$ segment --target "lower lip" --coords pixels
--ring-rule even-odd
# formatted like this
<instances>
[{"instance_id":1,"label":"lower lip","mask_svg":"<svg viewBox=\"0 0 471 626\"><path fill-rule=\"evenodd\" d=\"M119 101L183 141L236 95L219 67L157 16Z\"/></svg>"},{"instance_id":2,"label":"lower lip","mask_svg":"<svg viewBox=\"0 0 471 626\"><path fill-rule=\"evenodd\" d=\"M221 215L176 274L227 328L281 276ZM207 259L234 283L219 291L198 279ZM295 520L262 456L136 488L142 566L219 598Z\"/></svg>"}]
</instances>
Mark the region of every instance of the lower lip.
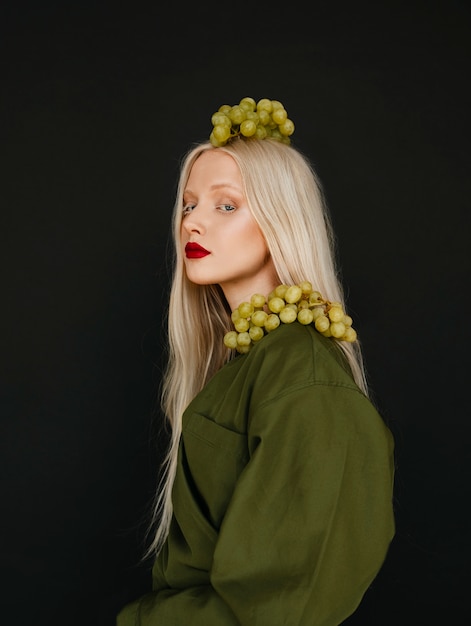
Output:
<instances>
[{"instance_id":1,"label":"lower lip","mask_svg":"<svg viewBox=\"0 0 471 626\"><path fill-rule=\"evenodd\" d=\"M210 253L202 250L187 250L186 253L186 257L192 259L202 258L208 255Z\"/></svg>"}]
</instances>

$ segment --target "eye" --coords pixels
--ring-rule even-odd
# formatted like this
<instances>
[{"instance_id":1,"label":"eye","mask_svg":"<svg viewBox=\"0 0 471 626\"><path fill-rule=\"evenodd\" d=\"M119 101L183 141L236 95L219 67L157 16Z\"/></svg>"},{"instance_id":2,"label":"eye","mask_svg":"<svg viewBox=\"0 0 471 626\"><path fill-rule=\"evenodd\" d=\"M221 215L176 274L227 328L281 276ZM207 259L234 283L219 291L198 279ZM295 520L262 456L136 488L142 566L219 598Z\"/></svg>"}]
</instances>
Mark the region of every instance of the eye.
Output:
<instances>
[{"instance_id":1,"label":"eye","mask_svg":"<svg viewBox=\"0 0 471 626\"><path fill-rule=\"evenodd\" d=\"M217 207L221 212L225 212L228 213L236 210L236 207L230 204L222 204Z\"/></svg>"},{"instance_id":2,"label":"eye","mask_svg":"<svg viewBox=\"0 0 471 626\"><path fill-rule=\"evenodd\" d=\"M183 216L184 217L190 213L192 212L195 207L195 205L188 203L183 206L182 214Z\"/></svg>"}]
</instances>

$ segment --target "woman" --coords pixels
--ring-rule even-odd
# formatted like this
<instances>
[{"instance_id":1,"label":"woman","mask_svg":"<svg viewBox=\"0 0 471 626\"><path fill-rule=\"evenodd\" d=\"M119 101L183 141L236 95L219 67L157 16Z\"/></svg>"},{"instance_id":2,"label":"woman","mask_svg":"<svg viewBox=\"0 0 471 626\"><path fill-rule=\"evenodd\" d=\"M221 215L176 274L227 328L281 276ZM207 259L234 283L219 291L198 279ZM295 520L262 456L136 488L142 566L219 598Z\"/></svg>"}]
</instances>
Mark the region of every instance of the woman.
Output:
<instances>
[{"instance_id":1,"label":"woman","mask_svg":"<svg viewBox=\"0 0 471 626\"><path fill-rule=\"evenodd\" d=\"M155 553L152 592L121 610L117 626L152 625L336 626L353 613L383 564L394 530L392 499L394 468L392 435L368 397L360 346L346 309L336 264L333 233L317 177L305 157L291 145L292 125L281 102L244 98L237 107L223 107L214 115L210 141L194 147L183 160L174 213L175 264L168 314L169 358L161 399L173 434L155 507L156 533L149 552ZM317 317L327 319L327 327L317 322ZM243 120L254 121L256 126L243 125Z\"/></svg>"}]
</instances>

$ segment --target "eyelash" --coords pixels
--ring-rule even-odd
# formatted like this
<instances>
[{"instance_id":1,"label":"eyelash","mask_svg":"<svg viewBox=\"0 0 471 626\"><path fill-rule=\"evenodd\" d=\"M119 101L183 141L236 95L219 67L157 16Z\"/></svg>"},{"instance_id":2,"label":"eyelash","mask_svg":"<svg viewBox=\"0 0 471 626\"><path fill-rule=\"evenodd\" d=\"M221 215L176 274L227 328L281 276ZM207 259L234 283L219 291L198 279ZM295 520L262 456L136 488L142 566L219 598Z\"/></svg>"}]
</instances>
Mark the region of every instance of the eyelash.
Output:
<instances>
[{"instance_id":1,"label":"eyelash","mask_svg":"<svg viewBox=\"0 0 471 626\"><path fill-rule=\"evenodd\" d=\"M227 203L226 203L215 206L218 209L222 211L220 212L226 213L230 213L236 210L236 207L231 204ZM183 207L182 215L184 217L190 214L195 207L197 205L188 204ZM228 208L230 209L228 210L224 210Z\"/></svg>"}]
</instances>

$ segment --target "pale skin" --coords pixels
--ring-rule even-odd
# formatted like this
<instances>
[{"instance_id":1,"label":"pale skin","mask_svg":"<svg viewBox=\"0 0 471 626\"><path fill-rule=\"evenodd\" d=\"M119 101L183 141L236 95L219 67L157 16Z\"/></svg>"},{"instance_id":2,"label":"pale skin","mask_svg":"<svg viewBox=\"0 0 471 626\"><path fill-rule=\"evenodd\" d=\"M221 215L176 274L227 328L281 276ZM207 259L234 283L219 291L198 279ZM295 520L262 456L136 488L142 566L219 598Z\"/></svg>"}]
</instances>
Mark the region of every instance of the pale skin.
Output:
<instances>
[{"instance_id":1,"label":"pale skin","mask_svg":"<svg viewBox=\"0 0 471 626\"><path fill-rule=\"evenodd\" d=\"M243 189L241 173L234 159L228 154L216 149L202 153L193 165L184 193L184 203L181 230L181 243L187 275L190 281L201 285L220 284L232 311L242 302L249 301L252 294L259 293L267 296L279 283L273 263L268 251L264 237L249 208ZM188 242L200 244L208 253L204 256L190 259L185 252L185 247Z\"/></svg>"}]
</instances>

